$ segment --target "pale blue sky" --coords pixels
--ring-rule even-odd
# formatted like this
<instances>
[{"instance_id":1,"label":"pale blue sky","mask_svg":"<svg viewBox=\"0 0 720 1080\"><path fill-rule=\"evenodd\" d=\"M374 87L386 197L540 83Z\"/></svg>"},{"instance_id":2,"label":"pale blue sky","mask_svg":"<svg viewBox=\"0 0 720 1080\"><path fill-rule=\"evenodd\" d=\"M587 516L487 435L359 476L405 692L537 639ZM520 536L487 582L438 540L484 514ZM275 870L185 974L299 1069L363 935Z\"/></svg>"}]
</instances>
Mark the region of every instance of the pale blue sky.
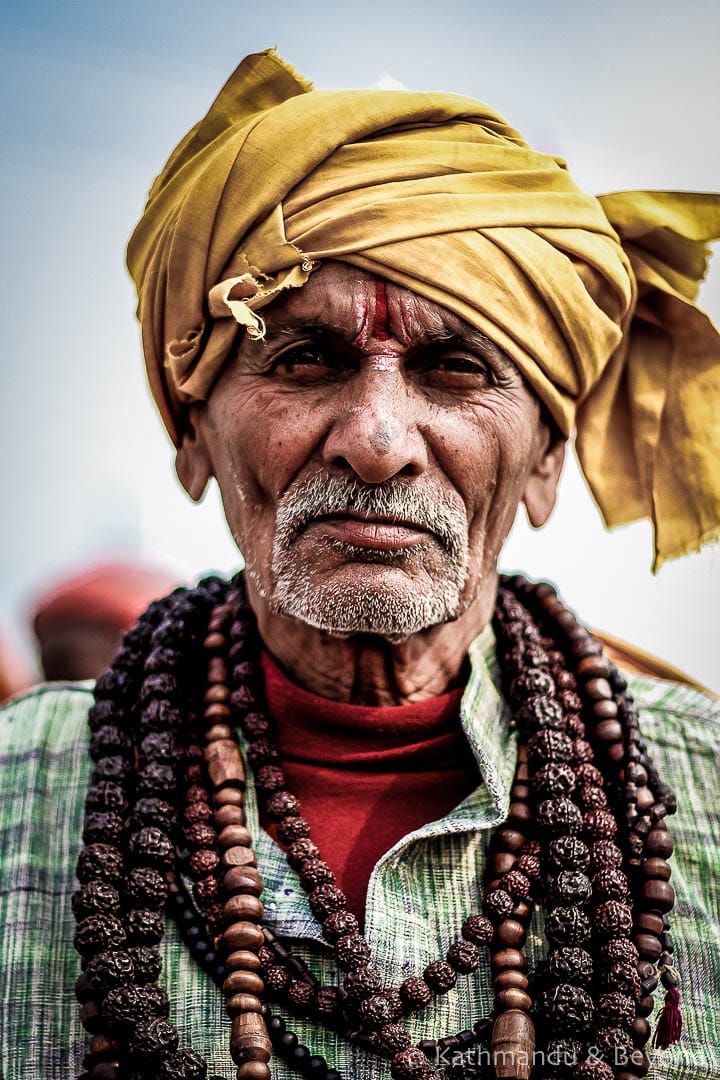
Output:
<instances>
[{"instance_id":1,"label":"pale blue sky","mask_svg":"<svg viewBox=\"0 0 720 1080\"><path fill-rule=\"evenodd\" d=\"M594 192L638 186L719 189L717 52L720 6L712 2L538 3L326 3L124 2L9 3L4 0L0 22L0 133L4 153L0 181L3 392L0 401L1 504L5 513L0 536L0 621L20 627L26 598L55 572L111 547L167 560L184 575L233 566L234 554L214 495L199 509L188 504L173 479L171 450L147 398L123 250L152 178L175 143L206 109L226 77L245 53L273 45L319 86L365 86L389 75L413 89L442 89L475 96L492 104L540 148L565 155L577 180ZM595 624L647 646L718 687L716 614L720 591L718 557L709 551L650 578L650 535L643 524L607 537L574 469L568 469L554 522L537 536L520 523L510 542L508 562L559 579L567 599ZM720 316L720 266L703 294L717 321Z\"/></svg>"}]
</instances>

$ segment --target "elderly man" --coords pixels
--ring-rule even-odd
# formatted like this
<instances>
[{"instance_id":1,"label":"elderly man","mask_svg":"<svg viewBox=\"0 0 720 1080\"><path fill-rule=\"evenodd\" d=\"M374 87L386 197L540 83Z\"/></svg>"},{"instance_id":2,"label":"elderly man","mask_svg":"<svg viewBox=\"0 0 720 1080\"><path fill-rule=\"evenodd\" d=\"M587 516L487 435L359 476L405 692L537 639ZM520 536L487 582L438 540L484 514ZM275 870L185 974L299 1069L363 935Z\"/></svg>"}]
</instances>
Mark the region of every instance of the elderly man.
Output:
<instances>
[{"instance_id":1,"label":"elderly man","mask_svg":"<svg viewBox=\"0 0 720 1080\"><path fill-rule=\"evenodd\" d=\"M227 583L212 578L150 606L94 690L37 691L6 710L3 829L2 1062L7 1077L182 1078L380 1078L565 1077L581 1080L714 1076L720 1072L718 998L717 707L703 694L655 679L623 676L548 586L498 577L497 559L520 502L536 527L552 510L565 440L576 423L579 459L608 523L651 517L658 563L718 533L718 334L692 301L720 215L713 196L631 193L594 200L575 187L562 162L534 152L490 108L459 97L398 92L316 93L272 52L247 58L159 176L129 250L151 388L177 449L177 475L195 500L215 476L246 570Z\"/></svg>"}]
</instances>

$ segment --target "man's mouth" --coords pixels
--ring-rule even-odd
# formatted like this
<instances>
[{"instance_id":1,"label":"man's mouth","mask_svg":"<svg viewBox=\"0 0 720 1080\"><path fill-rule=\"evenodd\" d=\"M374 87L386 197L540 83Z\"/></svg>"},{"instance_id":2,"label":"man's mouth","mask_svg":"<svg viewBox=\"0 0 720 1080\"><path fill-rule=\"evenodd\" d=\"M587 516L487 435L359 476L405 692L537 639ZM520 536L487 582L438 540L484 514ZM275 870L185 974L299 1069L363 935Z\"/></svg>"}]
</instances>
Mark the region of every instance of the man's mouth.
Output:
<instances>
[{"instance_id":1,"label":"man's mouth","mask_svg":"<svg viewBox=\"0 0 720 1080\"><path fill-rule=\"evenodd\" d=\"M396 551L426 543L431 535L426 529L410 521L374 514L349 511L342 513L335 513L316 517L307 523L303 531L307 533L317 532L335 540L339 540L357 547L386 551Z\"/></svg>"}]
</instances>

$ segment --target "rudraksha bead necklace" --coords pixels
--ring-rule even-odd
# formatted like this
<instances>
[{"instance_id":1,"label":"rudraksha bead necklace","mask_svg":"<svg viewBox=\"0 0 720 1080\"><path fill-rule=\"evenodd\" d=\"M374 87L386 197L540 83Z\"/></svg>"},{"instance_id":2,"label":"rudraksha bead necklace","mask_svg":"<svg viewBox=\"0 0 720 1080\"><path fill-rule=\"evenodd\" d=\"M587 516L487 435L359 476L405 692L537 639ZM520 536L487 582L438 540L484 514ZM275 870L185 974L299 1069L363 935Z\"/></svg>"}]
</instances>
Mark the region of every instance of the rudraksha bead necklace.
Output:
<instances>
[{"instance_id":1,"label":"rudraksha bead necklace","mask_svg":"<svg viewBox=\"0 0 720 1080\"><path fill-rule=\"evenodd\" d=\"M492 1046L531 1060L536 1028L544 1053L565 1054L574 1080L629 1080L646 1072L649 1062L639 1049L647 1043L653 991L660 980L668 993L655 1040L662 1047L678 1037L677 984L667 917L673 901L668 858L673 846L663 820L675 802L647 756L624 681L549 586L504 580L494 623L506 692L521 735L509 819L493 838L482 914L470 915L447 955L396 988L383 987L366 942L309 833L298 800L287 790L263 704L256 631L238 578L229 586L213 578L153 605L126 638L111 670L99 680L90 719L93 772L77 875L82 885L73 898L83 970L77 986L83 1024L92 1034L83 1077L198 1080L206 1075L205 1062L191 1050L178 1048L178 1034L167 1021L168 996L156 985L160 970L161 909L168 900L192 954L223 986L232 1020L231 1049L240 1080L267 1080L272 1047L303 1075L334 1080L339 1074L300 1043L261 1000L268 993L389 1058L395 1080L421 1080L438 1075L438 1050L468 1048L487 1041L490 1021L476 1021L473 1029L413 1046L401 1018L479 967L478 946L490 944L496 999ZM261 883L243 808L244 771L235 729L240 723L263 812L274 823L342 970L343 988L321 987L298 958L262 928ZM534 1013L523 948L534 897L543 899L550 954L536 977ZM196 900L210 930L194 915L173 872L177 844L184 850ZM480 1066L467 1064L443 1075L463 1077L486 1075ZM622 1053L631 1063L615 1071L609 1065ZM602 1058L586 1056L591 1041Z\"/></svg>"}]
</instances>

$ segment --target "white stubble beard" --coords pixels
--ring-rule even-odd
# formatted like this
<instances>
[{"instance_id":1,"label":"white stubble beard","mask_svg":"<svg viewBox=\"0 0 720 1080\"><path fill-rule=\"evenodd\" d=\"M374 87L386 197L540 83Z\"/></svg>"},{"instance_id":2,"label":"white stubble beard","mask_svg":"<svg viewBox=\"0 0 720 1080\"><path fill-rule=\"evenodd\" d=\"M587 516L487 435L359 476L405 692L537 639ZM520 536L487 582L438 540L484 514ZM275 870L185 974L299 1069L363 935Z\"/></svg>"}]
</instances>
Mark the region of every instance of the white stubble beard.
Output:
<instances>
[{"instance_id":1,"label":"white stubble beard","mask_svg":"<svg viewBox=\"0 0 720 1080\"><path fill-rule=\"evenodd\" d=\"M436 625L454 620L461 613L469 563L468 522L464 504L418 486L417 482L395 481L381 485L368 485L359 481L321 473L290 488L278 502L271 568L272 589L267 599L273 613L296 618L331 635L374 634L395 642ZM304 526L315 518L349 510L394 518L417 525L429 532L427 543L398 552L375 552L336 540L327 541L329 549L334 547L340 558L337 571L325 576L314 573L312 566L300 563L297 542ZM351 563L378 564L378 574L368 586L342 583L342 562ZM393 568L392 580L383 570Z\"/></svg>"}]
</instances>

